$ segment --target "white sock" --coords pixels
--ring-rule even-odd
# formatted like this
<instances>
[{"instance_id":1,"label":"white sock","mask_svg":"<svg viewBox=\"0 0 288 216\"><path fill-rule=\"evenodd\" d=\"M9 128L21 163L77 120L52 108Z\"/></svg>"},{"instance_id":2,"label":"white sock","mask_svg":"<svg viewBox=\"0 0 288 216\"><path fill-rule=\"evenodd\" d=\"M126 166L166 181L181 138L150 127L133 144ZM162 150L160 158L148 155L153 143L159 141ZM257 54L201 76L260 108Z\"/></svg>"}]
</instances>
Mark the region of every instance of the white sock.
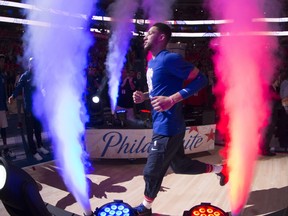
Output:
<instances>
[{"instance_id":1,"label":"white sock","mask_svg":"<svg viewBox=\"0 0 288 216\"><path fill-rule=\"evenodd\" d=\"M151 209L152 206L152 202L149 202L144 199L142 204L148 209Z\"/></svg>"},{"instance_id":2,"label":"white sock","mask_svg":"<svg viewBox=\"0 0 288 216\"><path fill-rule=\"evenodd\" d=\"M223 167L222 165L212 165L213 169L212 172L215 173L220 173L222 171Z\"/></svg>"}]
</instances>

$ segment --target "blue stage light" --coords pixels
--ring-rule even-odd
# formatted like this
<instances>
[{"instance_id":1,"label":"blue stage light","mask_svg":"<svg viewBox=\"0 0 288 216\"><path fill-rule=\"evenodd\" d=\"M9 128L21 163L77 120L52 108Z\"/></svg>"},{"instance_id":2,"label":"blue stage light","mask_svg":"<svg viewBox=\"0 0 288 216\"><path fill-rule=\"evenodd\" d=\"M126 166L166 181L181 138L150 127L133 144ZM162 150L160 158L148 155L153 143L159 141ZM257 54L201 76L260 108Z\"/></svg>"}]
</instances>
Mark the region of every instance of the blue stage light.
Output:
<instances>
[{"instance_id":1,"label":"blue stage light","mask_svg":"<svg viewBox=\"0 0 288 216\"><path fill-rule=\"evenodd\" d=\"M128 204L123 202L122 200L114 200L114 202L111 202L104 205L98 208L96 208L95 213L94 211L95 216L134 216L133 208Z\"/></svg>"}]
</instances>

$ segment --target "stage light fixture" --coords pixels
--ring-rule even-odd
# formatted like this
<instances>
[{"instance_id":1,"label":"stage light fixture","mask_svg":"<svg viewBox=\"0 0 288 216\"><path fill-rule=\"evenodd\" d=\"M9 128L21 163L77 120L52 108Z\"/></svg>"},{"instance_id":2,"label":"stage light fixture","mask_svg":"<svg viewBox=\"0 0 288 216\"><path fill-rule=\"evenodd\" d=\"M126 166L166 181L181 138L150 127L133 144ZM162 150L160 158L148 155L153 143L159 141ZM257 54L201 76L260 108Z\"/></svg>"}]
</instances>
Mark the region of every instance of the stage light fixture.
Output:
<instances>
[{"instance_id":1,"label":"stage light fixture","mask_svg":"<svg viewBox=\"0 0 288 216\"><path fill-rule=\"evenodd\" d=\"M135 214L133 211L133 209L129 204L125 203L121 200L114 200L114 202L112 202L105 204L102 206L96 209L94 213L95 216L135 216Z\"/></svg>"},{"instance_id":2,"label":"stage light fixture","mask_svg":"<svg viewBox=\"0 0 288 216\"><path fill-rule=\"evenodd\" d=\"M47 209L46 205L41 197L39 192L37 183L30 175L20 168L5 160L4 158L0 157L0 199L8 213L12 216L17 216L21 215L26 216L26 215L33 216L51 216L51 213Z\"/></svg>"},{"instance_id":3,"label":"stage light fixture","mask_svg":"<svg viewBox=\"0 0 288 216\"><path fill-rule=\"evenodd\" d=\"M98 103L100 102L100 97L98 95L94 95L92 98L92 102L97 104Z\"/></svg>"},{"instance_id":4,"label":"stage light fixture","mask_svg":"<svg viewBox=\"0 0 288 216\"><path fill-rule=\"evenodd\" d=\"M7 173L5 168L3 164L0 164L0 177L1 175L0 182L0 190L2 190L2 189L5 185L7 177Z\"/></svg>"},{"instance_id":5,"label":"stage light fixture","mask_svg":"<svg viewBox=\"0 0 288 216\"><path fill-rule=\"evenodd\" d=\"M183 216L229 216L229 214L225 212L221 209L218 207L214 206L209 203L200 203L202 204L193 207L189 210L188 211L184 211Z\"/></svg>"},{"instance_id":6,"label":"stage light fixture","mask_svg":"<svg viewBox=\"0 0 288 216\"><path fill-rule=\"evenodd\" d=\"M101 81L100 85L97 90L95 94L92 97L92 102L97 104L98 103L100 102L102 95L105 90L105 89L107 86L108 81L108 77L104 76ZM106 74L106 71L105 72Z\"/></svg>"}]
</instances>

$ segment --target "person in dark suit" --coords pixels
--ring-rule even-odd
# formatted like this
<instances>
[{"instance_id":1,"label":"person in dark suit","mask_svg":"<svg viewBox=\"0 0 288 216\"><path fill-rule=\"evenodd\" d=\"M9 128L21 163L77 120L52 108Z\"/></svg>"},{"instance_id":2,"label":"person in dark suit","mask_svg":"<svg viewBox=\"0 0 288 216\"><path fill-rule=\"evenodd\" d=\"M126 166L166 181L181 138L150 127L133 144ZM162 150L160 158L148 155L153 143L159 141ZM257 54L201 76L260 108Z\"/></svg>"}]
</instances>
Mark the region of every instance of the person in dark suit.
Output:
<instances>
[{"instance_id":1,"label":"person in dark suit","mask_svg":"<svg viewBox=\"0 0 288 216\"><path fill-rule=\"evenodd\" d=\"M37 161L41 161L43 158L39 153L45 154L49 154L49 151L43 147L42 137L41 135L42 131L42 127L41 123L34 114L33 109L33 95L36 89L33 80L34 76L33 63L33 58L29 58L29 67L28 71L24 72L20 78L11 96L9 97L8 102L11 103L17 96L23 92L24 102L24 113L26 128L28 142L29 148L33 156ZM35 143L33 138L33 134L35 134L37 145Z\"/></svg>"}]
</instances>

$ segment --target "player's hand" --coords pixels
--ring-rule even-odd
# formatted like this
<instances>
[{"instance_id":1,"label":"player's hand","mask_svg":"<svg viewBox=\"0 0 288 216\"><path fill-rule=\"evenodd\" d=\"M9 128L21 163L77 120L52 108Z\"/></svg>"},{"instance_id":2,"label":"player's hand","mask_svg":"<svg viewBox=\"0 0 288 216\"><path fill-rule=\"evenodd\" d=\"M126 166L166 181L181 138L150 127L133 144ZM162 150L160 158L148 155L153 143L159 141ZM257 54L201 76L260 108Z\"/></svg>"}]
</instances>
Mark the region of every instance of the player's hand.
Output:
<instances>
[{"instance_id":1,"label":"player's hand","mask_svg":"<svg viewBox=\"0 0 288 216\"><path fill-rule=\"evenodd\" d=\"M133 97L132 95L134 103L138 104L144 102L145 98L145 96L143 92L141 91L136 91L133 93Z\"/></svg>"},{"instance_id":2,"label":"player's hand","mask_svg":"<svg viewBox=\"0 0 288 216\"><path fill-rule=\"evenodd\" d=\"M154 97L153 97L151 101L151 105L153 106L154 110L156 110L158 112L162 112L170 109L174 104L173 100L170 99L172 98L165 96L156 96Z\"/></svg>"}]
</instances>

